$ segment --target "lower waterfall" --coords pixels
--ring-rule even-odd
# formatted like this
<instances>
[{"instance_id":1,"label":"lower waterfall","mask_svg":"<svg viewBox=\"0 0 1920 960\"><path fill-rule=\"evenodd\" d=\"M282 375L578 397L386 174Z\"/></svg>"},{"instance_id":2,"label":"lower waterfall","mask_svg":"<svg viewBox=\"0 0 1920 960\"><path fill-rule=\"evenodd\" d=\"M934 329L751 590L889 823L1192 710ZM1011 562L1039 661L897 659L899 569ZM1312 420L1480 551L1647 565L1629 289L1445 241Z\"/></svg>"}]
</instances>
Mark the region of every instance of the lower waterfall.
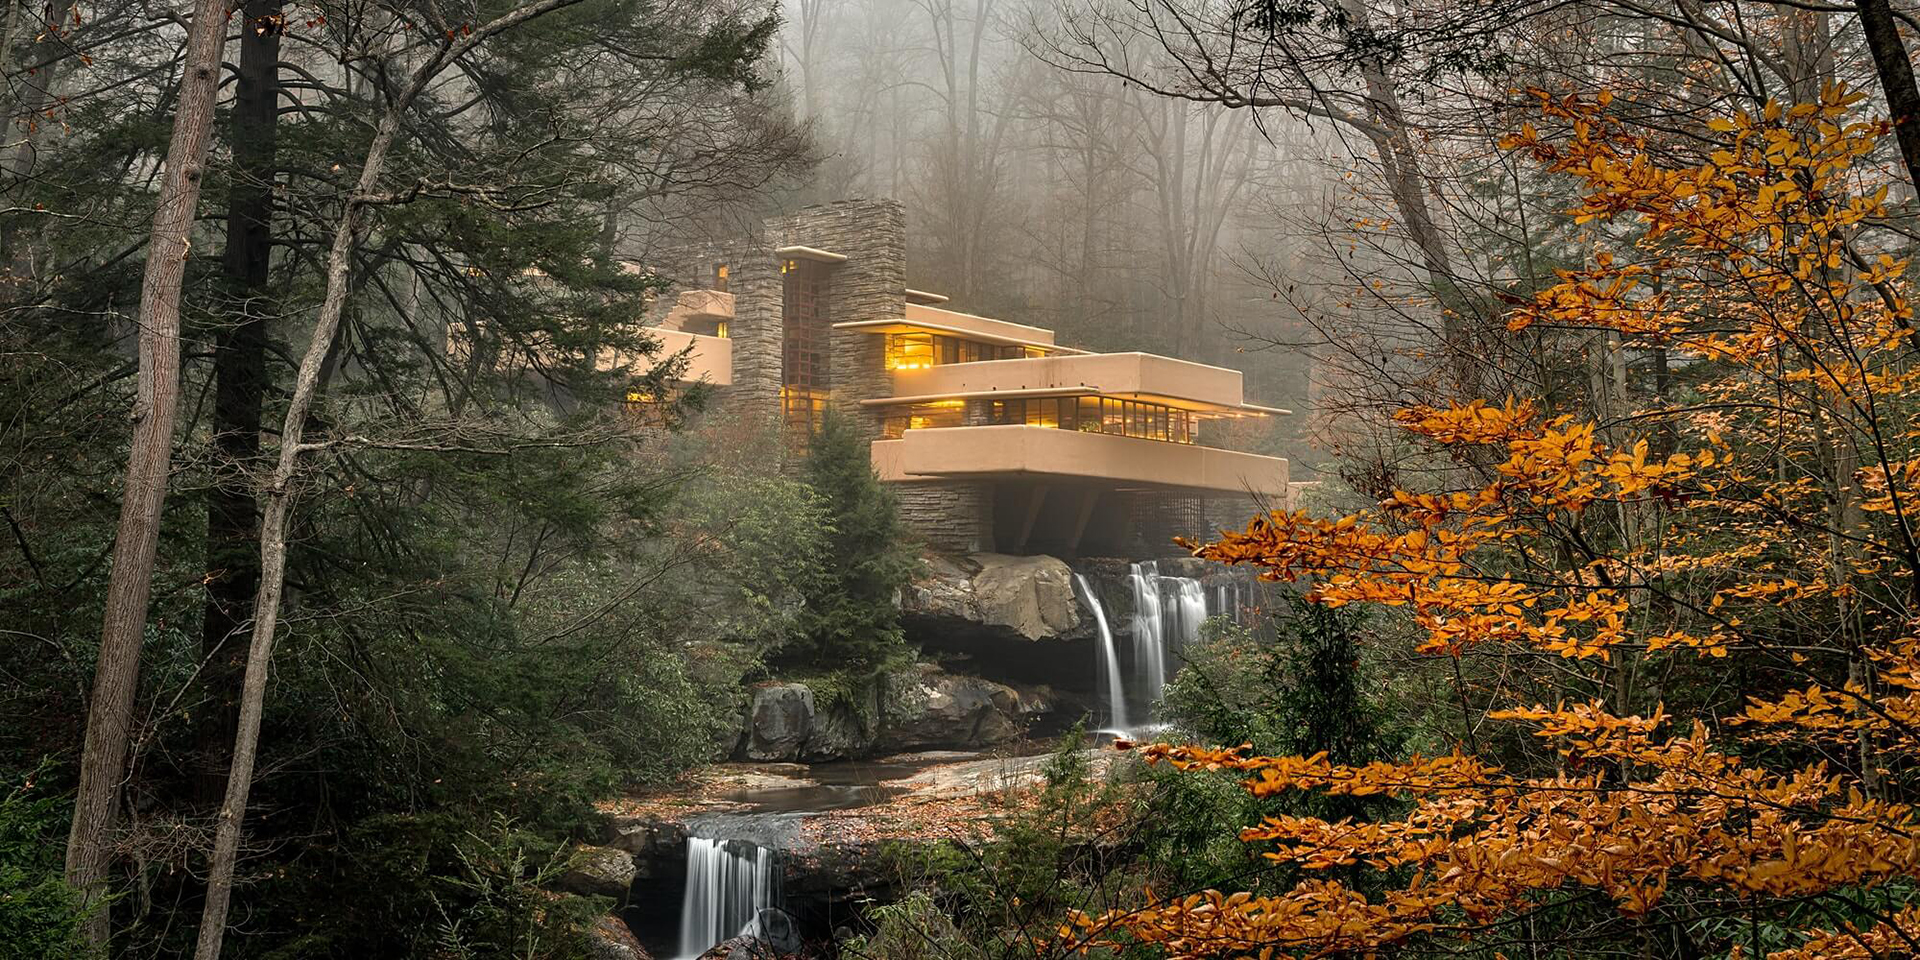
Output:
<instances>
[{"instance_id":1,"label":"lower waterfall","mask_svg":"<svg viewBox=\"0 0 1920 960\"><path fill-rule=\"evenodd\" d=\"M687 843L687 880L682 904L679 952L681 960L692 960L722 941L735 936L758 918L762 909L780 906L780 870L775 851L743 840L689 836Z\"/></svg>"}]
</instances>

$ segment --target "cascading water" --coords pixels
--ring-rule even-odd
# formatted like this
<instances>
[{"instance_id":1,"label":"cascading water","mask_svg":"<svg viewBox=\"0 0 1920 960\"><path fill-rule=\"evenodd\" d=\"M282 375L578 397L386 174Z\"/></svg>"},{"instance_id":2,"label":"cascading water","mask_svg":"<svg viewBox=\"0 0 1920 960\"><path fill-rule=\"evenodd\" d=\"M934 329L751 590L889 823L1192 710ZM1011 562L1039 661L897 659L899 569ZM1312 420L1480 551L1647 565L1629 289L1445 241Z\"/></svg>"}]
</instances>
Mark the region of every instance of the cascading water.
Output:
<instances>
[{"instance_id":1,"label":"cascading water","mask_svg":"<svg viewBox=\"0 0 1920 960\"><path fill-rule=\"evenodd\" d=\"M1243 623L1243 610L1246 584L1239 580L1224 580L1215 585L1215 594L1210 611L1212 615L1222 615L1230 617L1235 624Z\"/></svg>"},{"instance_id":2,"label":"cascading water","mask_svg":"<svg viewBox=\"0 0 1920 960\"><path fill-rule=\"evenodd\" d=\"M1130 576L1135 610L1132 637L1135 672L1140 689L1149 705L1160 700L1167 680L1168 645L1158 564L1154 560L1131 564Z\"/></svg>"},{"instance_id":3,"label":"cascading water","mask_svg":"<svg viewBox=\"0 0 1920 960\"><path fill-rule=\"evenodd\" d=\"M1174 618L1172 636L1178 644L1184 645L1198 640L1203 623L1209 615L1204 588L1198 580L1187 578L1167 578L1171 583L1174 602L1171 612Z\"/></svg>"},{"instance_id":4,"label":"cascading water","mask_svg":"<svg viewBox=\"0 0 1920 960\"><path fill-rule=\"evenodd\" d=\"M1156 560L1132 563L1129 577L1135 609L1131 632L1131 669L1135 704L1141 707L1132 714L1136 719L1149 712L1162 697L1172 669L1176 671L1179 649L1198 640L1203 624L1210 616L1225 615L1240 623L1246 585L1236 580L1217 583L1212 592L1196 578L1162 575ZM1102 651L1102 670L1111 669L1109 691L1119 679L1119 669L1105 666L1114 659L1110 646ZM1083 578L1080 583L1092 601L1104 632L1104 612L1100 610ZM1125 710L1115 710L1113 726L1126 730ZM1125 695L1109 693L1109 702L1124 704Z\"/></svg>"},{"instance_id":5,"label":"cascading water","mask_svg":"<svg viewBox=\"0 0 1920 960\"><path fill-rule=\"evenodd\" d=\"M1075 580L1094 615L1100 640L1097 668L1104 679L1108 709L1108 726L1116 730L1124 731L1129 727L1125 698L1125 691L1114 639L1101 601L1084 576L1076 573Z\"/></svg>"},{"instance_id":6,"label":"cascading water","mask_svg":"<svg viewBox=\"0 0 1920 960\"><path fill-rule=\"evenodd\" d=\"M736 935L759 916L762 909L779 906L780 870L773 850L742 840L691 836L687 846L687 880L682 907L679 956L685 960L696 958L717 943Z\"/></svg>"}]
</instances>

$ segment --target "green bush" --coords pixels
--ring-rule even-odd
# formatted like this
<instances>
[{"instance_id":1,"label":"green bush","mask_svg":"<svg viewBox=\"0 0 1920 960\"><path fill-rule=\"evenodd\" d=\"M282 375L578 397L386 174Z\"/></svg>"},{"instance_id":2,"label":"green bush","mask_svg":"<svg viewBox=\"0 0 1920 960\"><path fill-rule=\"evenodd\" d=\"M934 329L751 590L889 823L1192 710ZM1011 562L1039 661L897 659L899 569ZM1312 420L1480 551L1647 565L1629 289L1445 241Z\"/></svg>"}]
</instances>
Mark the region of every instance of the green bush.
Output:
<instances>
[{"instance_id":1,"label":"green bush","mask_svg":"<svg viewBox=\"0 0 1920 960\"><path fill-rule=\"evenodd\" d=\"M4 945L7 957L20 960L66 960L91 956L80 933L89 912L79 892L62 880L62 851L70 814L68 803L44 793L36 781L50 769L44 766L12 784L0 799L0 945Z\"/></svg>"},{"instance_id":2,"label":"green bush","mask_svg":"<svg viewBox=\"0 0 1920 960\"><path fill-rule=\"evenodd\" d=\"M1399 757L1407 737L1368 658L1374 654L1367 609L1357 606L1334 608L1311 604L1291 592L1283 594L1282 615L1273 621L1273 637L1264 640L1247 628L1218 620L1208 623L1201 642L1185 651L1186 665L1167 686L1163 709L1180 737L1215 745L1249 744L1258 755L1308 755L1323 752L1335 763L1360 764ZM1390 801L1380 797L1359 798L1303 792L1258 799L1245 790L1238 774L1153 768L1146 774L1154 783L1151 816L1141 837L1147 860L1155 864L1164 887L1183 890L1215 887L1271 894L1294 884L1293 870L1273 870L1256 847L1237 840L1239 828L1278 813L1368 820Z\"/></svg>"},{"instance_id":3,"label":"green bush","mask_svg":"<svg viewBox=\"0 0 1920 960\"><path fill-rule=\"evenodd\" d=\"M1369 662L1369 612L1359 605L1334 608L1308 602L1291 592L1284 594L1284 614L1276 619L1272 641L1264 642L1248 629L1219 620L1208 625L1201 643L1184 652L1185 666L1168 685L1164 700L1165 717L1193 739L1219 745L1251 744L1256 753L1273 755L1326 753L1336 763L1359 764L1396 757L1406 739Z\"/></svg>"},{"instance_id":4,"label":"green bush","mask_svg":"<svg viewBox=\"0 0 1920 960\"><path fill-rule=\"evenodd\" d=\"M262 899L289 914L270 917L275 923L304 932L264 955L271 960L432 957L453 960L571 960L587 956L589 930L610 905L603 899L556 893L544 887L569 866L564 845L541 837L498 815L476 828L463 818L446 815L372 817L358 825L332 857L314 857L311 866L268 881L280 895Z\"/></svg>"}]
</instances>

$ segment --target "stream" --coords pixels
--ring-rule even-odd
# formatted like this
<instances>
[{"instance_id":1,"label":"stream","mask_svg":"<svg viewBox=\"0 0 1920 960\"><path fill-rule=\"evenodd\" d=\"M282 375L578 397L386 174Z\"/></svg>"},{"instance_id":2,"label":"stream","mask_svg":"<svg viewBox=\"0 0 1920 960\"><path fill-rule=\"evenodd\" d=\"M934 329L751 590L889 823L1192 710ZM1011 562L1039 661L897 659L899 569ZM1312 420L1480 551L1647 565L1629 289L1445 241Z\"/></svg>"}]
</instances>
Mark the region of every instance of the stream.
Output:
<instances>
[{"instance_id":1,"label":"stream","mask_svg":"<svg viewBox=\"0 0 1920 960\"><path fill-rule=\"evenodd\" d=\"M1051 740L1030 740L1030 753L999 757L980 752L932 751L868 761L835 761L810 765L792 764L729 765L742 784L714 792L710 799L724 808L685 816L685 882L681 885L677 930L669 931L658 909L639 915L629 910L629 924L657 956L693 960L717 944L748 932L778 944L783 924L796 937L802 927L817 937L850 918L851 912L814 888L795 901L786 876L802 852L819 844L806 830L809 821L885 805L895 799L964 796L996 789L1041 767L1050 757Z\"/></svg>"},{"instance_id":2,"label":"stream","mask_svg":"<svg viewBox=\"0 0 1920 960\"><path fill-rule=\"evenodd\" d=\"M699 796L697 806L673 818L684 865L665 862L677 847L655 847L645 901L628 907L629 924L656 956L692 960L731 938L750 933L782 952L799 952L802 938L818 941L851 922L866 903L891 898L878 846L900 822L886 811L925 802L979 796L1038 775L1069 719L1063 710L1058 724L1033 732L1012 755L933 750L866 761L724 765L714 788ZM1250 584L1229 581L1207 584L1195 577L1163 574L1157 562L1131 563L1118 603L1131 599L1132 611L1113 619L1087 577L1074 574L1074 593L1093 620L1097 641L1091 645L1094 689L1102 712L1094 742L1148 736L1164 726L1156 715L1163 692L1208 618L1222 615L1242 624L1256 595ZM677 925L670 926L669 896L678 899Z\"/></svg>"}]
</instances>

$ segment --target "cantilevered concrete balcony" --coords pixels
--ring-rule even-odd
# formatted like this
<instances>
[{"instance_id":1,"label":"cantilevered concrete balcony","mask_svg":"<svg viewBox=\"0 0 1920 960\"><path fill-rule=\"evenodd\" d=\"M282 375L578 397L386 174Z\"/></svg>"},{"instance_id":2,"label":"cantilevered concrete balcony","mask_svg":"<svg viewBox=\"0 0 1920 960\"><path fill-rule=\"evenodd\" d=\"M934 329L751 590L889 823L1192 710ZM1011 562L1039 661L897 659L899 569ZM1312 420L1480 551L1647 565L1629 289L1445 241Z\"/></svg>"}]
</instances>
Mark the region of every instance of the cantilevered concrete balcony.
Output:
<instances>
[{"instance_id":1,"label":"cantilevered concrete balcony","mask_svg":"<svg viewBox=\"0 0 1920 960\"><path fill-rule=\"evenodd\" d=\"M717 330L724 330L726 324L734 319L735 313L734 297L731 293L705 289L681 291L658 326L664 329L711 335Z\"/></svg>"},{"instance_id":2,"label":"cantilevered concrete balcony","mask_svg":"<svg viewBox=\"0 0 1920 960\"><path fill-rule=\"evenodd\" d=\"M893 397L866 402L877 404L912 402L928 398L984 398L1003 393L1012 396L1077 392L1155 402L1178 408L1231 416L1257 416L1287 412L1245 403L1240 371L1143 353L1060 355L939 365L893 371Z\"/></svg>"},{"instance_id":3,"label":"cantilevered concrete balcony","mask_svg":"<svg viewBox=\"0 0 1920 960\"><path fill-rule=\"evenodd\" d=\"M648 329L648 334L661 341L661 349L643 362L657 364L681 352L690 350L688 366L678 379L683 382L704 382L714 386L728 386L733 383L732 364L732 341L728 338L691 333L661 328Z\"/></svg>"},{"instance_id":4,"label":"cantilevered concrete balcony","mask_svg":"<svg viewBox=\"0 0 1920 960\"><path fill-rule=\"evenodd\" d=\"M992 425L906 430L900 439L873 442L872 463L883 480L950 479L1020 479L1043 482L1103 482L1128 487L1145 487L1181 493L1211 495L1251 493L1284 500L1288 486L1288 460L1188 444L1026 425Z\"/></svg>"}]
</instances>

